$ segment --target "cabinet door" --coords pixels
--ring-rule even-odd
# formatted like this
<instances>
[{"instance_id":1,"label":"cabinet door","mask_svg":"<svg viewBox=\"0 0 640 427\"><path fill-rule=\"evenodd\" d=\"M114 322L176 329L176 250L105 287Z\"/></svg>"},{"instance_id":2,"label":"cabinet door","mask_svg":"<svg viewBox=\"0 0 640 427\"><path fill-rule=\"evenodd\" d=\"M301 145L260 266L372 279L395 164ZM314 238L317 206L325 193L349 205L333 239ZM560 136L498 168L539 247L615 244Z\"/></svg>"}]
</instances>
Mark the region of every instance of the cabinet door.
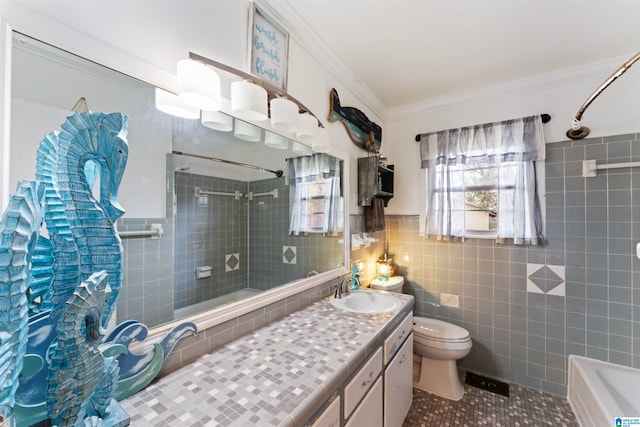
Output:
<instances>
[{"instance_id":1,"label":"cabinet door","mask_svg":"<svg viewBox=\"0 0 640 427\"><path fill-rule=\"evenodd\" d=\"M345 427L383 427L383 415L382 411L383 395L382 378L379 378L349 419L345 425Z\"/></svg>"},{"instance_id":2,"label":"cabinet door","mask_svg":"<svg viewBox=\"0 0 640 427\"><path fill-rule=\"evenodd\" d=\"M333 400L333 401L316 420L311 427L340 427L340 398L339 396Z\"/></svg>"},{"instance_id":3,"label":"cabinet door","mask_svg":"<svg viewBox=\"0 0 640 427\"><path fill-rule=\"evenodd\" d=\"M413 394L412 376L413 364L413 334L411 333L406 340L404 344L390 363L385 371L384 379L385 383L384 404L384 427L401 427L411 405Z\"/></svg>"}]
</instances>

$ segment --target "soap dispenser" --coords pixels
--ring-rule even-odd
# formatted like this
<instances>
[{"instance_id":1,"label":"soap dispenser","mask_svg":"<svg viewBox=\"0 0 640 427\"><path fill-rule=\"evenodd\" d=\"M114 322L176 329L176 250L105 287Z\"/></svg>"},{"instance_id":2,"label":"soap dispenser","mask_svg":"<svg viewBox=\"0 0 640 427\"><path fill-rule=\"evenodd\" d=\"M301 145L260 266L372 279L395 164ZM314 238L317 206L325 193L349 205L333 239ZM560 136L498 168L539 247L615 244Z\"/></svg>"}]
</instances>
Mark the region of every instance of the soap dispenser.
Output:
<instances>
[{"instance_id":1,"label":"soap dispenser","mask_svg":"<svg viewBox=\"0 0 640 427\"><path fill-rule=\"evenodd\" d=\"M360 282L359 280L360 276L358 266L357 264L354 264L352 273L351 286L352 290L359 290L360 286Z\"/></svg>"}]
</instances>

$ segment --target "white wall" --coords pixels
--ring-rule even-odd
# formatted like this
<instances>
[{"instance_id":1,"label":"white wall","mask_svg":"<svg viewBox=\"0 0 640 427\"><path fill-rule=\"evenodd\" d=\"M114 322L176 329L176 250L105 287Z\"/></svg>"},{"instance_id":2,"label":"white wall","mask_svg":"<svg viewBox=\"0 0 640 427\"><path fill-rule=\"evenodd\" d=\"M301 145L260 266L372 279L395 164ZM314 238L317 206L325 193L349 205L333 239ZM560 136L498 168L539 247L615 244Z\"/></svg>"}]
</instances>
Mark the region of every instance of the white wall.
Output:
<instances>
[{"instance_id":1,"label":"white wall","mask_svg":"<svg viewBox=\"0 0 640 427\"><path fill-rule=\"evenodd\" d=\"M176 1L166 0L90 2L67 0L26 0L19 3L4 0L0 2L0 13L11 26L50 43L168 89L175 89L173 78L176 62L187 57L189 50L240 69L246 69L248 21L250 2L246 0L202 0ZM327 123L330 89L336 86L344 104L358 108L384 128L381 118L374 115L346 88L339 85L334 77L292 38L290 42L288 92L310 108L328 127L334 148L351 158L350 195L356 191L356 158L367 155L351 142L342 123ZM135 206L136 217L156 217L158 212L150 207L162 204L162 192L151 191L145 194L146 199L128 197L124 181L120 191L121 204L131 213L132 207L123 201L131 198ZM88 39L96 40L106 46L103 51L86 51L83 44L68 35L75 30ZM139 167L149 167L148 158L130 156L126 175L134 172ZM114 48L120 56L104 53ZM223 96L228 96L228 89L223 87ZM20 168L22 165L12 164L11 169ZM352 210L357 211L353 203Z\"/></svg>"},{"instance_id":2,"label":"white wall","mask_svg":"<svg viewBox=\"0 0 640 427\"><path fill-rule=\"evenodd\" d=\"M583 103L600 85L604 80L629 58L630 56L571 70L561 70L555 74L525 81L513 82L498 87L488 88L475 94L466 94L426 105L412 106L390 112L385 130L387 137L386 151L390 164L396 164L395 183L395 196L390 202L385 213L414 215L419 213L419 206L417 197L420 162L419 143L414 140L417 134L545 113L551 115L551 121L544 125L546 142L567 141L566 132L570 127L571 121ZM592 131L588 137L593 137L640 132L640 65L628 71L604 91L585 112L581 123Z\"/></svg>"},{"instance_id":3,"label":"white wall","mask_svg":"<svg viewBox=\"0 0 640 427\"><path fill-rule=\"evenodd\" d=\"M343 103L360 109L383 128L383 152L396 167L395 182L396 192L386 211L390 214L418 214L418 200L416 196L419 169L419 153L415 135L420 133L548 112L553 118L544 128L547 141L562 141L571 119L585 100L626 58L569 70L525 81L513 82L474 93L451 97L442 101L390 111L385 121L361 102L356 94L340 83L316 57L292 37L290 44L288 91L306 105L328 126L334 147L350 156L350 212L360 212L355 204L356 180L356 158L367 155L351 142L341 123L327 123L330 88L336 87ZM43 15L86 36L94 38L122 53L118 68L164 87L172 88L176 60L185 58L192 51L244 70L247 59L247 25L250 2L246 0L193 0L177 2L169 0L90 2L67 0L23 0L19 8L14 2L1 0L0 12L10 24L17 22L37 33L43 27L40 23ZM640 129L640 66L636 65L604 92L585 113L583 123L597 136L635 132ZM73 44L63 35L50 30L47 35L53 44ZM101 63L104 56L101 52L82 52ZM150 68L132 65L125 58L131 58L150 64ZM132 158L127 173L136 168ZM154 211L144 215L144 210L139 216L156 216ZM21 8L30 7L38 13Z\"/></svg>"}]
</instances>

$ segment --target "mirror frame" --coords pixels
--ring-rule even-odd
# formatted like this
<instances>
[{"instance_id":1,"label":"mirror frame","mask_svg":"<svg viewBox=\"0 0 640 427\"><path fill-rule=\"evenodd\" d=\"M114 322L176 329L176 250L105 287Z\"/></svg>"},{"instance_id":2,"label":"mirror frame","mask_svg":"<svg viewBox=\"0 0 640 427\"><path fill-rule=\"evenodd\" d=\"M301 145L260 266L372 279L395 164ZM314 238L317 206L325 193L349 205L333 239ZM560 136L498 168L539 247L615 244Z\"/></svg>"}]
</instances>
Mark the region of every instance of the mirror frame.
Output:
<instances>
[{"instance_id":1,"label":"mirror frame","mask_svg":"<svg viewBox=\"0 0 640 427\"><path fill-rule=\"evenodd\" d=\"M0 0L2 14L0 18L0 58L5 67L0 67L0 95L4 101L0 106L0 162L2 169L0 176L0 207L3 213L8 204L8 198L12 191L9 187L10 164L11 84L12 54L12 31L19 32L152 85L175 93L175 76L170 73L81 33L36 14L13 1ZM200 332L217 325L321 285L349 272L350 258L349 238L350 234L349 220L350 208L350 163L348 154L340 150L332 149L330 154L343 160L344 215L343 248L344 265L308 278L303 278L282 285L253 297L152 328L147 339L150 343L157 337L162 336L174 326L185 321L190 321L196 324Z\"/></svg>"}]
</instances>

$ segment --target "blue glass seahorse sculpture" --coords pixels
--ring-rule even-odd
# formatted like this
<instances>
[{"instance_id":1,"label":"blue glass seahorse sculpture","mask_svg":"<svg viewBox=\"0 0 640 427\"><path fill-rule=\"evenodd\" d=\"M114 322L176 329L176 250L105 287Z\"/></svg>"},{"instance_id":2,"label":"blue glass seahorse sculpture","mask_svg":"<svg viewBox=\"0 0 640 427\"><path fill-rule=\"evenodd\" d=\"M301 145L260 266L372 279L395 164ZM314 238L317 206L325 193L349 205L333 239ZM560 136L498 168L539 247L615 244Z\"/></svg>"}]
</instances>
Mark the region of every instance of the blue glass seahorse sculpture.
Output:
<instances>
[{"instance_id":1,"label":"blue glass seahorse sculpture","mask_svg":"<svg viewBox=\"0 0 640 427\"><path fill-rule=\"evenodd\" d=\"M0 222L0 292L2 296L0 300L0 358L2 370L0 374L0 404L13 406L18 385L18 380L23 364L23 358L26 352L28 312L26 295L30 280L29 265L42 224L43 216L41 201L44 189L33 181L23 181L18 184L16 192L10 199L9 204Z\"/></svg>"},{"instance_id":2,"label":"blue glass seahorse sculpture","mask_svg":"<svg viewBox=\"0 0 640 427\"><path fill-rule=\"evenodd\" d=\"M101 326L101 316L107 305L110 295L106 270L92 274L68 299L58 318L56 342L50 353L50 368L47 380L48 388L47 406L51 423L56 426L72 426L81 425L88 419L101 420L102 424L115 427L128 425L129 420L123 410L113 411L118 406L110 407L118 378L119 370L117 362L112 358L105 358L98 348L104 336L104 330Z\"/></svg>"},{"instance_id":3,"label":"blue glass seahorse sculpture","mask_svg":"<svg viewBox=\"0 0 640 427\"><path fill-rule=\"evenodd\" d=\"M37 155L36 177L43 187L44 219L51 239L39 238L31 263L34 276L33 287L27 290L30 313L28 343L19 387L16 393L15 412L20 425L30 425L48 418L47 401L50 414L57 414L56 405L63 401L63 396L51 397L51 391L57 374L49 364L52 360L51 355L59 351L57 338L60 319L64 315L66 304L77 292L82 282L88 280L94 272L104 270L111 292L101 313L99 327L105 328L114 311L122 281L121 264L122 246L115 227L115 220L124 213L117 202L116 195L127 159L126 132L126 117L118 113L78 113L68 118L59 133L51 131L41 142ZM103 377L117 381L115 388L108 382L94 390L106 403L113 397L119 400L144 388L156 377L174 345L185 335L198 333L195 325L186 321L168 333L161 342L145 348L142 354L131 352L128 347L131 342L144 340L148 332L146 326L134 321L128 321L117 327L101 347L105 358L117 358L119 374ZM82 412L88 422L101 422L98 410ZM100 176L100 200L95 199L92 191L98 175ZM67 415L58 421L71 419L69 414L78 406L68 405L63 409ZM109 413L115 413L119 407L113 400ZM7 338L0 334L0 347ZM0 363L0 380L5 371Z\"/></svg>"},{"instance_id":4,"label":"blue glass seahorse sculpture","mask_svg":"<svg viewBox=\"0 0 640 427\"><path fill-rule=\"evenodd\" d=\"M73 238L78 248L80 258L80 279L85 280L93 273L103 269L107 271L111 294L102 319L102 326L106 327L115 309L122 282L122 247L115 223L124 213L117 200L117 193L125 168L128 155L126 140L127 122L126 117L119 113L77 113L67 118L58 135L58 151L55 187L60 196ZM92 195L93 176L86 177L85 165L89 160L100 168L100 201L96 200Z\"/></svg>"}]
</instances>

